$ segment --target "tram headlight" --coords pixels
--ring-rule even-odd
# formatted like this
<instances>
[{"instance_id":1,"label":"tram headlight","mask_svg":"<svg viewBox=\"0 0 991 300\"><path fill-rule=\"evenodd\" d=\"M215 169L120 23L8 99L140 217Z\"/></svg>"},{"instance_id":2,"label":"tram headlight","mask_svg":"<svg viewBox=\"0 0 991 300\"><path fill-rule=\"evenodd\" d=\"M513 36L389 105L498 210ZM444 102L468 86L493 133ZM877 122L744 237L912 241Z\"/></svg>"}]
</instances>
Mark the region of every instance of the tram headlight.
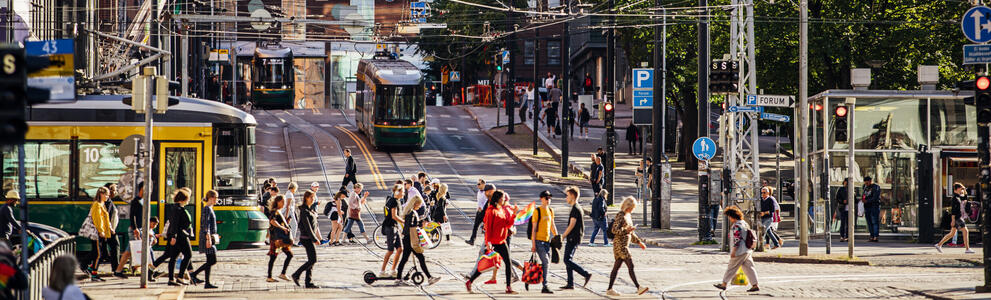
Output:
<instances>
[{"instance_id":1,"label":"tram headlight","mask_svg":"<svg viewBox=\"0 0 991 300\"><path fill-rule=\"evenodd\" d=\"M282 85L282 89L287 89L287 86L286 85Z\"/></svg>"}]
</instances>

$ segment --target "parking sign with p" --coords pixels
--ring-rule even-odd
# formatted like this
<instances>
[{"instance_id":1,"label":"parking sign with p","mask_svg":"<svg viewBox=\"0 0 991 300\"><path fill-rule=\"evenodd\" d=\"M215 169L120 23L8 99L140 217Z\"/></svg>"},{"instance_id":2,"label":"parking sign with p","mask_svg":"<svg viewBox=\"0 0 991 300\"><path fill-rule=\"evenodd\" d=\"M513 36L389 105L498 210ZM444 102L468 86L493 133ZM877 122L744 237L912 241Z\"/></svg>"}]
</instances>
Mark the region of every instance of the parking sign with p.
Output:
<instances>
[{"instance_id":1,"label":"parking sign with p","mask_svg":"<svg viewBox=\"0 0 991 300\"><path fill-rule=\"evenodd\" d=\"M633 70L633 80L634 78L633 87L634 89L639 88L653 88L653 69L643 68L637 68Z\"/></svg>"}]
</instances>

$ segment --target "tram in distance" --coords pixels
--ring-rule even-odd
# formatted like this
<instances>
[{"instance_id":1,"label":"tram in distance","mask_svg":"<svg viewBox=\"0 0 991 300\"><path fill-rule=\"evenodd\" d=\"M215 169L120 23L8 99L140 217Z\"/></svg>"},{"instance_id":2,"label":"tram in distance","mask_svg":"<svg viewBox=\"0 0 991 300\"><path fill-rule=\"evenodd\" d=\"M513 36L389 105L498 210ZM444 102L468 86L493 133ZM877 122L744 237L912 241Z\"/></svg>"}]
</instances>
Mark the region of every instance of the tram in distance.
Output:
<instances>
[{"instance_id":1,"label":"tram in distance","mask_svg":"<svg viewBox=\"0 0 991 300\"><path fill-rule=\"evenodd\" d=\"M116 229L119 240L127 242L129 202L134 194L135 173L140 183L145 180L143 158L137 171L134 167L135 150L122 150L123 141L145 135L144 114L137 114L123 102L125 95L87 95L72 103L37 105L29 109L27 141L25 145L26 196L30 203L29 209L31 221L49 225L76 234L85 219L98 188L108 183L117 183L121 198L116 204L120 221ZM221 248L240 247L262 244L268 225L267 219L258 208L255 181L255 134L256 122L253 116L235 108L218 102L188 98L179 98L179 103L170 107L166 113L155 115L153 137L153 187L144 199L151 199L151 215L164 220L167 205L172 205L171 195L180 188L190 187L192 201L185 207L193 217L194 235L191 245L198 245L202 238L199 234L201 203L206 191L214 189L220 194L215 210ZM16 150L6 150L0 154L3 169L0 179L4 191L16 188L18 177L18 154ZM159 223L157 232L164 233L164 221ZM79 243L81 250L89 250L88 243Z\"/></svg>"},{"instance_id":2,"label":"tram in distance","mask_svg":"<svg viewBox=\"0 0 991 300\"><path fill-rule=\"evenodd\" d=\"M365 134L376 149L395 148L405 148L422 149L426 141L426 107L421 72L415 65L386 52L378 52L373 58L360 60L357 71L357 88L355 118L359 130Z\"/></svg>"},{"instance_id":3,"label":"tram in distance","mask_svg":"<svg viewBox=\"0 0 991 300\"><path fill-rule=\"evenodd\" d=\"M294 61L293 54L290 48L277 48L258 46L255 51L252 61L252 90L251 95L252 105L259 108L290 109L294 108L295 89L294 76Z\"/></svg>"}]
</instances>

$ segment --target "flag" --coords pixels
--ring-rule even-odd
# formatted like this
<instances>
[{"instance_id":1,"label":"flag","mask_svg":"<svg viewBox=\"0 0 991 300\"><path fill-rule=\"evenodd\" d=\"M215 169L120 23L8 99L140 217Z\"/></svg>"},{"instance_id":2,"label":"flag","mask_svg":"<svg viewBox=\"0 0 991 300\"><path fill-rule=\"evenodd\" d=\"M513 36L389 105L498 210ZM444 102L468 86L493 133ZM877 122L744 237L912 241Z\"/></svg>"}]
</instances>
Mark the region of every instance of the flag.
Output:
<instances>
[{"instance_id":1,"label":"flag","mask_svg":"<svg viewBox=\"0 0 991 300\"><path fill-rule=\"evenodd\" d=\"M517 226L525 224L528 222L533 215L535 211L535 202L531 202L524 210L518 211L514 220L514 225Z\"/></svg>"}]
</instances>

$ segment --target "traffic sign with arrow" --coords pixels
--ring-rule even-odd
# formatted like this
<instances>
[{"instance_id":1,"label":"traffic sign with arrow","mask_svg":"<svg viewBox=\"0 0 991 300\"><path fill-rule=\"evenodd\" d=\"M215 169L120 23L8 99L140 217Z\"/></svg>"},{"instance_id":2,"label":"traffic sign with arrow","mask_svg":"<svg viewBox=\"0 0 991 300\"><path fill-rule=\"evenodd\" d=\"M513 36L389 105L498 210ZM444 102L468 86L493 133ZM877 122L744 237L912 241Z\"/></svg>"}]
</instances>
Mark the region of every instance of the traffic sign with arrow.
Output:
<instances>
[{"instance_id":1,"label":"traffic sign with arrow","mask_svg":"<svg viewBox=\"0 0 991 300\"><path fill-rule=\"evenodd\" d=\"M793 107L795 101L794 96L786 95L747 95L746 99L747 105L756 106L784 107Z\"/></svg>"}]
</instances>

